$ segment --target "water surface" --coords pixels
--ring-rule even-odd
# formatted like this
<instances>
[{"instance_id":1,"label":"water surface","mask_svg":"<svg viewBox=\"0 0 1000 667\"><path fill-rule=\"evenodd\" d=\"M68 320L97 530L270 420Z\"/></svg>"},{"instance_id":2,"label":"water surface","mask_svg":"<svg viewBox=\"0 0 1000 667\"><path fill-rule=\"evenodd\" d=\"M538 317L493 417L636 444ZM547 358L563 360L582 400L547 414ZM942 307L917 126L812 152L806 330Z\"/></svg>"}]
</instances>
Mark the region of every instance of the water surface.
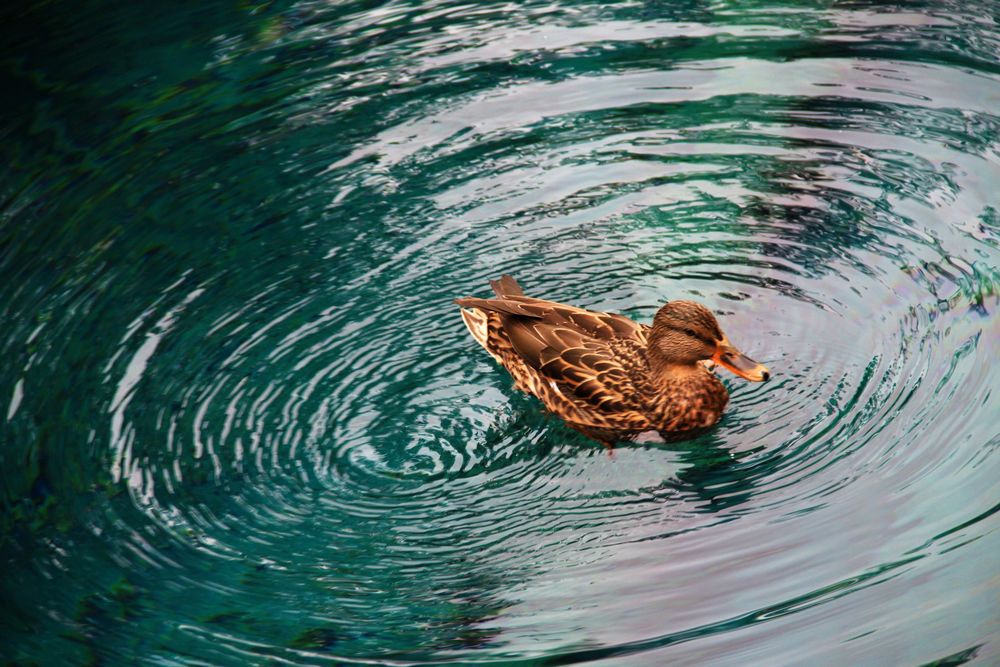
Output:
<instances>
[{"instance_id":1,"label":"water surface","mask_svg":"<svg viewBox=\"0 0 1000 667\"><path fill-rule=\"evenodd\" d=\"M127 665L532 664L995 664L1000 661L1000 376L992 366L1000 355L1000 4L917 0L912 2L224 3L152 8L113 1L4 10L3 79L6 107L0 114L0 411L0 654L22 663ZM753 386L727 374L731 407L716 430L690 443L620 446L613 457L544 413L468 337L451 298L486 294L486 280L512 272L530 294L649 320L665 299L694 298L716 311L731 340L775 373L770 383Z\"/></svg>"}]
</instances>

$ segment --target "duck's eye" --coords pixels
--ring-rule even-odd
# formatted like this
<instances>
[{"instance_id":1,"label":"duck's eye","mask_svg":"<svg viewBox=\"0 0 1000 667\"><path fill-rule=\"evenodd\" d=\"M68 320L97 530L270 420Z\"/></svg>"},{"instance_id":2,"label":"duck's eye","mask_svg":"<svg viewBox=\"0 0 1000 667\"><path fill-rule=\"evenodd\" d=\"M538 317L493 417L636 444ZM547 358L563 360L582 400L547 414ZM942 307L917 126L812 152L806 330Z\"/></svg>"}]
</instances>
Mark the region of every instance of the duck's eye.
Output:
<instances>
[{"instance_id":1,"label":"duck's eye","mask_svg":"<svg viewBox=\"0 0 1000 667\"><path fill-rule=\"evenodd\" d=\"M695 331L694 331L690 329L684 329L684 333L689 336L693 338L699 338Z\"/></svg>"}]
</instances>

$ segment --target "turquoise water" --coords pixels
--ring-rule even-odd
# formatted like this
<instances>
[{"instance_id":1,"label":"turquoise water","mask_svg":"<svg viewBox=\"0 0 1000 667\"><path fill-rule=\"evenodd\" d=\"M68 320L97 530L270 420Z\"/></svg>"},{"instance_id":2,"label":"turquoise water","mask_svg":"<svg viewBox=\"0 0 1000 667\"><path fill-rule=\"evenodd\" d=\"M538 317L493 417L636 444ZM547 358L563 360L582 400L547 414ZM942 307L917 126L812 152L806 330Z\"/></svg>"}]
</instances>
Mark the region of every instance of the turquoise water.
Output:
<instances>
[{"instance_id":1,"label":"turquoise water","mask_svg":"<svg viewBox=\"0 0 1000 667\"><path fill-rule=\"evenodd\" d=\"M487 664L725 665L1000 664L1000 316L1000 4L952 2L687 2L667 3L187 3L169 8L105 2L3 10L0 206L0 601L0 655L18 665ZM487 279L512 272L530 294L649 320L664 300L691 297L715 310L731 339L775 374L765 385L724 377L733 399L718 428L690 443L620 446L613 456L542 412L469 338L451 298L488 293Z\"/></svg>"}]
</instances>

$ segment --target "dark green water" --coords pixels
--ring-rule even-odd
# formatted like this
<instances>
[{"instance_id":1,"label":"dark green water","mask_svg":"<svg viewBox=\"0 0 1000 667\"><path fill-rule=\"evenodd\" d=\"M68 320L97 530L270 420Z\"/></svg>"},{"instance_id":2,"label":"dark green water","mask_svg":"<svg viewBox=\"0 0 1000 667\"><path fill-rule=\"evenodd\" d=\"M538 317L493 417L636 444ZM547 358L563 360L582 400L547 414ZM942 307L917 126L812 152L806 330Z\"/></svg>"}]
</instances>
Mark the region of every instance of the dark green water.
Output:
<instances>
[{"instance_id":1,"label":"dark green water","mask_svg":"<svg viewBox=\"0 0 1000 667\"><path fill-rule=\"evenodd\" d=\"M0 209L0 656L19 665L568 664L859 665L1000 664L1000 61L1000 5L994 2L688 2L665 3L175 3L171 9L127 3L46 3L3 11ZM466 333L451 298L486 293L486 279L512 272L532 294L649 319L663 300L692 297L715 309L732 340L776 374L765 386L725 377L733 402L717 430L687 444L621 446L612 458L522 397Z\"/></svg>"}]
</instances>

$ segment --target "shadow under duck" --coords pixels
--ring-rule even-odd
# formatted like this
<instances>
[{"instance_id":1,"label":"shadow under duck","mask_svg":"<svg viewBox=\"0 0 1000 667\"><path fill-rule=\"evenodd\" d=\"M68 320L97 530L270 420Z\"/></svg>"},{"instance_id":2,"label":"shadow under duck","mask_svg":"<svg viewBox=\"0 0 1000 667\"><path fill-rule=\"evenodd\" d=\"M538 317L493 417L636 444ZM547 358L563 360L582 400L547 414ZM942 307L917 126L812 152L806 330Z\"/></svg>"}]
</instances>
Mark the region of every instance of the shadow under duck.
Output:
<instances>
[{"instance_id":1,"label":"shadow under duck","mask_svg":"<svg viewBox=\"0 0 1000 667\"><path fill-rule=\"evenodd\" d=\"M747 357L730 344L714 316L706 307L691 301L670 301L659 309L650 327L618 314L587 310L525 295L516 281L508 274L491 283L496 298L457 298L465 324L476 341L511 374L518 388L540 399L546 408L580 432L611 447L614 442L655 436L670 442L691 437L718 423L728 401L728 391L709 368L717 364L748 380L757 382L769 380L769 369Z\"/></svg>"}]
</instances>

